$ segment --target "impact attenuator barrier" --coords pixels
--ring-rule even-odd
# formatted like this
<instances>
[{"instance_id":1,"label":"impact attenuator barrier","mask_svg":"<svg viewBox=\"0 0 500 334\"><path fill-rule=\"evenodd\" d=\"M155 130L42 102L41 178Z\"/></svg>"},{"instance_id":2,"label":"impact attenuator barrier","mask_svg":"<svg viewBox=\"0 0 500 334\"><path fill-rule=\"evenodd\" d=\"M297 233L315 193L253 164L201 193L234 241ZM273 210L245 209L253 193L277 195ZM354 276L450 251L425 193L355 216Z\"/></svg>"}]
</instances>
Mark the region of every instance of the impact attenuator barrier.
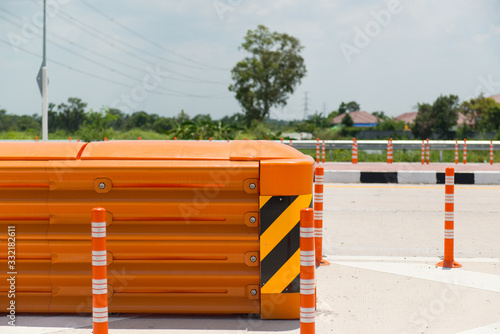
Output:
<instances>
[{"instance_id":1,"label":"impact attenuator barrier","mask_svg":"<svg viewBox=\"0 0 500 334\"><path fill-rule=\"evenodd\" d=\"M0 142L0 228L16 225L18 270L16 290L16 311L42 313L92 313L92 245L89 229L92 207L106 207L108 296L110 313L260 314L263 319L299 319L299 275L300 271L299 236L300 209L311 206L315 160L286 145L265 141L160 141L132 140L84 143L80 142ZM0 292L0 306L8 302L7 293ZM5 247L7 240L5 233L0 239L0 246ZM6 274L0 272L0 280L6 281ZM0 261L6 265L5 253Z\"/></svg>"},{"instance_id":2,"label":"impact attenuator barrier","mask_svg":"<svg viewBox=\"0 0 500 334\"><path fill-rule=\"evenodd\" d=\"M91 234L92 238L92 303L93 325L93 334L108 334L108 292L107 269L106 227L106 210L103 208L94 208L92 211Z\"/></svg>"},{"instance_id":3,"label":"impact attenuator barrier","mask_svg":"<svg viewBox=\"0 0 500 334\"><path fill-rule=\"evenodd\" d=\"M448 167L445 171L445 218L444 241L444 257L443 261L439 262L437 266L449 268L454 268L461 267L461 264L454 261L454 192L454 180L455 176L454 172L454 168Z\"/></svg>"},{"instance_id":4,"label":"impact attenuator barrier","mask_svg":"<svg viewBox=\"0 0 500 334\"><path fill-rule=\"evenodd\" d=\"M300 215L300 334L315 334L315 328L316 296L315 275L315 249L314 226L313 218L314 214L313 210L309 208L302 208Z\"/></svg>"}]
</instances>

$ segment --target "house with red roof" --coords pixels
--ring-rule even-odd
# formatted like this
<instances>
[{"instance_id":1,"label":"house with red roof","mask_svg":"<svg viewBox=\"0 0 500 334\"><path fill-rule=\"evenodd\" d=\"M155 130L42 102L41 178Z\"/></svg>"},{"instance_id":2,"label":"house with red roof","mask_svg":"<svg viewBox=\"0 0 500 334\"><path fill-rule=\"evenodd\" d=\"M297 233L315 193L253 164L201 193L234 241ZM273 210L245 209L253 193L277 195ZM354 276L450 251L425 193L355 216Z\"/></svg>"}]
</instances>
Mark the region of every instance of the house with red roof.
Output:
<instances>
[{"instance_id":1,"label":"house with red roof","mask_svg":"<svg viewBox=\"0 0 500 334\"><path fill-rule=\"evenodd\" d=\"M349 114L352 119L354 123L354 127L373 127L377 125L378 121L377 117L374 116L364 111L354 111L349 113ZM332 121L332 125L337 125L341 124L342 120L346 115L346 113L345 113L335 117Z\"/></svg>"}]
</instances>

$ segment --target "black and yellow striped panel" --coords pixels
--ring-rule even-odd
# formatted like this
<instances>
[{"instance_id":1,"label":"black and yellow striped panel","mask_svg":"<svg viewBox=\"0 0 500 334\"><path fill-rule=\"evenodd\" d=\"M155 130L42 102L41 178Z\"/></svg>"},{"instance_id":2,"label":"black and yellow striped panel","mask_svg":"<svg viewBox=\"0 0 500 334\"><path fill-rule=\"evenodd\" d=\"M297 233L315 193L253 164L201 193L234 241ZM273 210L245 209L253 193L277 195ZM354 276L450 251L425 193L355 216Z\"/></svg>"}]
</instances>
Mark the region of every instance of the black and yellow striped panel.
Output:
<instances>
[{"instance_id":1,"label":"black and yellow striped panel","mask_svg":"<svg viewBox=\"0 0 500 334\"><path fill-rule=\"evenodd\" d=\"M300 210L311 206L312 200L312 193L307 195L287 196L260 196L259 200L260 214L260 250L261 272L261 293L286 293L299 292L300 254L299 250L300 246L300 232L299 228Z\"/></svg>"}]
</instances>

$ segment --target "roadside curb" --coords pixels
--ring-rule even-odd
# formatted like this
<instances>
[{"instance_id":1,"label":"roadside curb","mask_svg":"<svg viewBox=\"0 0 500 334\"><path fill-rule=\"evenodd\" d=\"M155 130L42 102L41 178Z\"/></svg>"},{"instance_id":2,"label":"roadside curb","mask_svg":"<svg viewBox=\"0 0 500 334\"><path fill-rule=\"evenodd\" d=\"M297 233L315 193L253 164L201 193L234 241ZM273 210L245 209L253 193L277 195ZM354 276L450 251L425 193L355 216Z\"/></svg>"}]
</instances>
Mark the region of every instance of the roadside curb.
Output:
<instances>
[{"instance_id":1,"label":"roadside curb","mask_svg":"<svg viewBox=\"0 0 500 334\"><path fill-rule=\"evenodd\" d=\"M324 182L329 183L388 183L411 184L444 184L444 172L428 171L407 171L385 172L373 172L350 170L324 170ZM500 185L500 171L477 171L473 172L455 172L455 184L470 184L493 185Z\"/></svg>"}]
</instances>

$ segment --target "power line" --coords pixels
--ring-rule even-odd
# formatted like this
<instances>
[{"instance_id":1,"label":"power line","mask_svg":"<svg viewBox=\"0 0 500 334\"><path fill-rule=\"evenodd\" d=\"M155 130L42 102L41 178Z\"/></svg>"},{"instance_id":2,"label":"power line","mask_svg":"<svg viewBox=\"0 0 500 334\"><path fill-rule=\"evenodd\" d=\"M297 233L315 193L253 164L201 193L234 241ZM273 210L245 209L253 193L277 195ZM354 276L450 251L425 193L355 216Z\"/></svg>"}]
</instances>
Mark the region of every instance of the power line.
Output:
<instances>
[{"instance_id":1,"label":"power line","mask_svg":"<svg viewBox=\"0 0 500 334\"><path fill-rule=\"evenodd\" d=\"M126 85L126 84L91 73L81 70L58 61L50 58L48 58L50 62L62 67L64 67L68 69L88 76L94 78L109 82L117 85L131 89L137 88L134 86ZM221 99L229 98L229 96L225 97L213 95L214 96L206 95L198 95L178 92L177 94L158 92L152 91L148 91L148 93L159 95L169 96L176 97L193 97L198 98ZM19 50L36 57L39 59L40 55L20 47L17 47ZM8 46L12 46L9 42L2 39L0 39L0 43L2 43Z\"/></svg>"},{"instance_id":2,"label":"power line","mask_svg":"<svg viewBox=\"0 0 500 334\"><path fill-rule=\"evenodd\" d=\"M96 12L110 20L114 23L126 30L145 41L171 54L190 62L196 64L201 65L214 70L219 70L228 71L229 69L220 68L215 66L202 63L185 56L179 54L173 51L168 49L162 45L152 40L132 29L127 26L122 24L114 19L95 7L91 5L86 1L82 0L82 3Z\"/></svg>"},{"instance_id":3,"label":"power line","mask_svg":"<svg viewBox=\"0 0 500 334\"><path fill-rule=\"evenodd\" d=\"M121 41L112 36L102 32L97 29L87 25L74 17L61 11L63 15L61 18L71 24L76 22L82 26L83 30L109 44L109 42L100 35L108 36L107 37L125 45L128 47L154 57L157 55L152 54L127 43ZM201 79L194 77L165 68L164 70L176 75L190 80L194 83L201 83L223 85L227 85L227 83ZM110 46L115 47L140 60L149 64L149 61L139 56L133 54L118 45L110 43ZM113 62L120 63L125 66L137 69L139 68L122 62L115 59L111 59ZM21 22L22 18L15 14L7 10L1 9L5 12L14 17L17 17ZM81 48L88 49L61 37L55 36ZM0 14L3 14L12 24L17 25L18 23L14 22L11 18L0 11ZM179 79L180 78L171 77L172 80L190 82L190 81ZM110 57L99 55L94 51L89 51L96 55L110 59ZM64 48L63 46L52 41L57 46ZM99 62L97 66L103 66ZM66 49L68 52L75 53ZM144 69L139 69L140 71L144 71ZM79 56L81 55L77 54L75 55ZM64 15L68 18L63 17ZM118 72L120 71L112 70ZM164 59L160 57L160 59Z\"/></svg>"},{"instance_id":4,"label":"power line","mask_svg":"<svg viewBox=\"0 0 500 334\"><path fill-rule=\"evenodd\" d=\"M107 43L112 47L117 48L123 51L128 55L147 63L150 63L150 61L136 54L133 54L129 51L118 45L114 43L110 43L106 38L110 39L115 41L127 47L145 55L156 58L166 62L173 62L169 60L146 51L131 44L123 41L115 37L101 31L79 20L71 15L64 12L65 11L60 10L61 15L62 14L61 18L74 26L75 21L80 27L80 28L89 34ZM178 75L179 76L198 81L208 83L220 84L227 85L227 83L220 82L207 80L194 77L181 73L174 71L170 69L166 68L165 70ZM102 36L107 36L105 38Z\"/></svg>"}]
</instances>

